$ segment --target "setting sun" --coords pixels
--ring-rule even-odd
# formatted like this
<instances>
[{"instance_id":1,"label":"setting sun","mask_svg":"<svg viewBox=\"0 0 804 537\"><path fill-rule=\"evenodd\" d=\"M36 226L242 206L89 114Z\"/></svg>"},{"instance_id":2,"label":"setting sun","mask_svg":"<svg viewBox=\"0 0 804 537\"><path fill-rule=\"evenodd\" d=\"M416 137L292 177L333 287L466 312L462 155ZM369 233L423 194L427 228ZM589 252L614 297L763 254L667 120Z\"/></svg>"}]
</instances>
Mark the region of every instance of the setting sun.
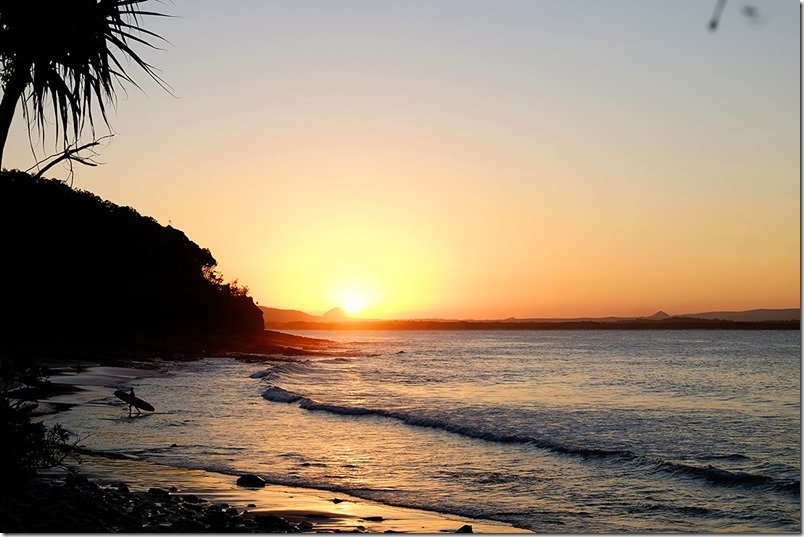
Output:
<instances>
[{"instance_id":1,"label":"setting sun","mask_svg":"<svg viewBox=\"0 0 804 537\"><path fill-rule=\"evenodd\" d=\"M355 297L350 297L345 300L343 304L343 308L347 313L352 314L356 314L360 312L363 308L362 302L359 298Z\"/></svg>"},{"instance_id":2,"label":"setting sun","mask_svg":"<svg viewBox=\"0 0 804 537\"><path fill-rule=\"evenodd\" d=\"M338 283L334 285L332 293L325 293L329 296L325 300L331 304L338 304L345 313L352 315L364 313L367 308L377 303L377 294L374 290L376 286L370 283L368 278L348 277L342 277Z\"/></svg>"}]
</instances>

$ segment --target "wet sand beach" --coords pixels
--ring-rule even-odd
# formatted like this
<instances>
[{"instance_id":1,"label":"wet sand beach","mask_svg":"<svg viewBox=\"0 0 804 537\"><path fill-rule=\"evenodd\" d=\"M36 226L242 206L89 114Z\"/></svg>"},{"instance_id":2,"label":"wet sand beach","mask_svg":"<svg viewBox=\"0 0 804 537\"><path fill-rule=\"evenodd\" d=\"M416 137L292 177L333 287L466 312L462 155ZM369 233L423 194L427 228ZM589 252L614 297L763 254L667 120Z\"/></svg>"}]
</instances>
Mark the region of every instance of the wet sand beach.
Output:
<instances>
[{"instance_id":1,"label":"wet sand beach","mask_svg":"<svg viewBox=\"0 0 804 537\"><path fill-rule=\"evenodd\" d=\"M330 491L269 484L260 488L241 487L236 484L238 476L187 468L179 468L138 459L134 456L98 454L83 452L68 456L67 467L40 472L40 478L27 489L8 496L0 510L3 521L2 531L18 532L136 532L143 531L166 532L181 531L202 532L402 532L425 533L463 532L508 533L525 531L506 524L386 505ZM91 365L77 371L67 367L51 377L53 385L70 388L42 401L42 410L51 413L77 405L86 405L101 397L107 397L120 382L163 373L170 363L162 363L157 367L118 367ZM125 404L121 402L120 413L126 414Z\"/></svg>"}]
</instances>

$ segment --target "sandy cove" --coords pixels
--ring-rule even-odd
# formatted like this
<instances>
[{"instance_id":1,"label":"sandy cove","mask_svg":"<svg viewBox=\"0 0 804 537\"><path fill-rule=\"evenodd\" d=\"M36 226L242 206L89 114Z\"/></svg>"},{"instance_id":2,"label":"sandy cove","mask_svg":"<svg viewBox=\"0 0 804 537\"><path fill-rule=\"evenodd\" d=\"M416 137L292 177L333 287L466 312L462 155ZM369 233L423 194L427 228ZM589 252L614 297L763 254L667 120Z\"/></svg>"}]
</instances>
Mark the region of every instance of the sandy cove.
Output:
<instances>
[{"instance_id":1,"label":"sandy cove","mask_svg":"<svg viewBox=\"0 0 804 537\"><path fill-rule=\"evenodd\" d=\"M57 469L41 472L39 478L25 491L15 491L0 502L0 531L7 532L257 532L383 532L440 533L462 531L489 533L521 533L526 531L506 524L420 510L391 506L330 491L268 484L263 488L247 488L236 485L237 476L199 470L172 467L131 457L119 458L84 453L68 460L69 470ZM78 389L63 390L44 401L43 408L53 411L84 403L100 394L111 395L109 387L121 381L159 373L157 369L114 367L94 365L77 371L67 369L51 377L53 385Z\"/></svg>"}]
</instances>

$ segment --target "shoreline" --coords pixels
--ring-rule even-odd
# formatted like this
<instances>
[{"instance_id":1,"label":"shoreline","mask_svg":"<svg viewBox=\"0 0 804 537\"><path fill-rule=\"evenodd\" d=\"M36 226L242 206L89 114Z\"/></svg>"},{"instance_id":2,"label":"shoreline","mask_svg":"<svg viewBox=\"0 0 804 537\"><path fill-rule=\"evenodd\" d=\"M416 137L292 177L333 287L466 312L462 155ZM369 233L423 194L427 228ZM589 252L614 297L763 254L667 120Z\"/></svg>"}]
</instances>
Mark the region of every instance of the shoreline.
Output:
<instances>
[{"instance_id":1,"label":"shoreline","mask_svg":"<svg viewBox=\"0 0 804 537\"><path fill-rule=\"evenodd\" d=\"M259 361L278 356L290 357L347 355L354 350L334 341L286 333L264 328L259 332L248 334L223 334L156 336L139 335L94 337L85 335L73 335L57 334L42 338L24 335L0 342L0 351L23 361L51 369L50 376L65 371L74 371L98 365L141 368L154 368L163 363L193 361L205 358L227 357L249 361Z\"/></svg>"},{"instance_id":2,"label":"shoreline","mask_svg":"<svg viewBox=\"0 0 804 537\"><path fill-rule=\"evenodd\" d=\"M64 487L64 494L101 494L124 506L153 503L147 516L127 521L126 531L148 530L179 531L364 532L444 533L470 530L479 533L526 533L530 531L497 521L475 519L433 511L393 506L323 489L294 487L267 483L264 488L247 488L236 485L236 476L196 469L175 467L126 456L110 456L79 450L80 465L71 454L70 467L90 480L88 484L81 478L78 482L63 469L41 470L40 475L45 484ZM75 388L40 400L50 419L66 408L87 403L99 395L108 396L112 385L144 376L163 374L169 362L160 362L156 368L136 368L90 364L76 372L68 368L50 376L53 386ZM189 496L202 501L188 505L183 499ZM165 518L154 527L155 517ZM125 511L124 519L131 518L132 512ZM268 519L279 526L265 525ZM229 514L228 519L216 511ZM216 513L208 516L209 508Z\"/></svg>"},{"instance_id":3,"label":"shoreline","mask_svg":"<svg viewBox=\"0 0 804 537\"><path fill-rule=\"evenodd\" d=\"M103 490L119 491L122 483L130 493L148 494L166 502L170 499L181 500L189 497L191 502L202 506L206 509L218 505L224 510L234 508L238 514L257 517L268 516L278 517L301 531L313 532L420 533L453 533L468 525L476 533L530 533L526 530L502 523L389 505L323 489L304 488L266 483L263 488L243 487L236 484L236 476L202 470L169 466L140 459L121 457L110 458L82 453L78 471ZM58 482L65 480L67 473L62 468L42 472L43 478ZM158 524L175 524L175 517L168 516Z\"/></svg>"}]
</instances>

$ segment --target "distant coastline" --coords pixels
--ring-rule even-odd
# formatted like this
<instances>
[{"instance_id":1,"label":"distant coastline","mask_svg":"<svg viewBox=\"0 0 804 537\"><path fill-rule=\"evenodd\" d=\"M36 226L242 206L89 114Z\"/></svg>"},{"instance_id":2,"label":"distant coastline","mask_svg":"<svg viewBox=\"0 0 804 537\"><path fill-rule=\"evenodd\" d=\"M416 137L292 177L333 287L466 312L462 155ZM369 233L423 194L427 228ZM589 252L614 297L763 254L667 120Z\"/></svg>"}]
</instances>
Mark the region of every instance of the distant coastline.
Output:
<instances>
[{"instance_id":1,"label":"distant coastline","mask_svg":"<svg viewBox=\"0 0 804 537\"><path fill-rule=\"evenodd\" d=\"M671 316L661 311L649 317L627 318L609 317L601 318L547 319L464 320L442 319L420 319L398 320L362 319L348 318L340 312L331 311L319 317L292 310L281 310L262 307L266 328L278 330L570 330L687 330L696 329L719 330L800 330L800 309L754 310L739 312L712 312Z\"/></svg>"},{"instance_id":2,"label":"distant coastline","mask_svg":"<svg viewBox=\"0 0 804 537\"><path fill-rule=\"evenodd\" d=\"M643 320L604 322L595 321L549 322L464 321L430 321L408 320L382 321L361 321L357 320L334 323L303 322L291 322L269 327L284 330L682 330L697 329L720 330L800 330L800 321L795 320L783 321L750 321L746 322L687 318L675 318L661 321Z\"/></svg>"}]
</instances>

